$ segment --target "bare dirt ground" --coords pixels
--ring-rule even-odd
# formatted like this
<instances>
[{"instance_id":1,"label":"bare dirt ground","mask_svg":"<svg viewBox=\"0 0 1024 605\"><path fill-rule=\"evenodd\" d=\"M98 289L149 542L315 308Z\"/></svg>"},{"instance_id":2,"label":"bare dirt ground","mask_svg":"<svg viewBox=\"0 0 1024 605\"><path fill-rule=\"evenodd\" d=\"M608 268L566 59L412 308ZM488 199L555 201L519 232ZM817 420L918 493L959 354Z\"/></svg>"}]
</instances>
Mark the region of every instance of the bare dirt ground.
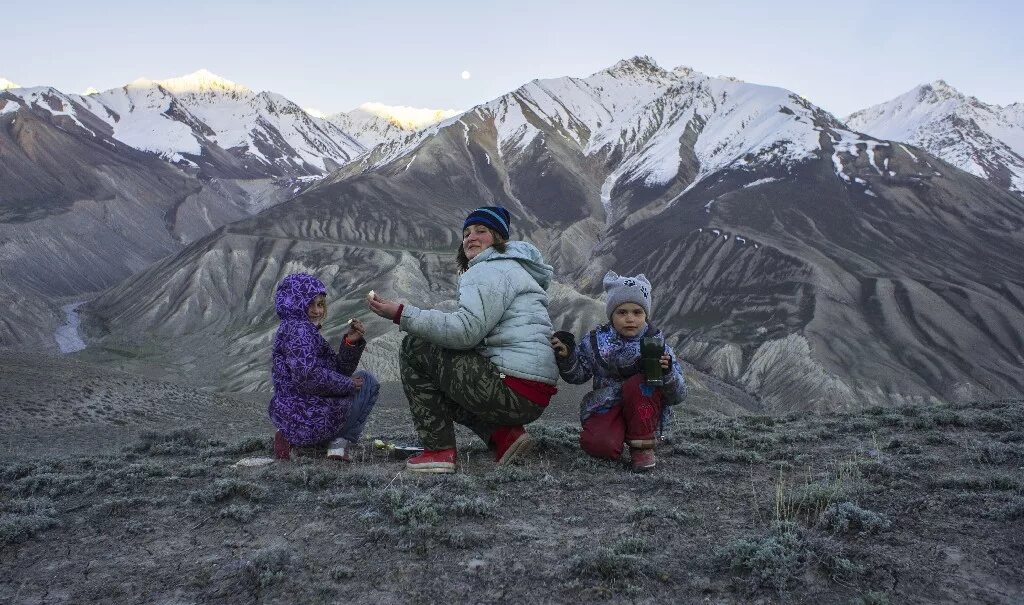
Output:
<instances>
[{"instance_id":1,"label":"bare dirt ground","mask_svg":"<svg viewBox=\"0 0 1024 605\"><path fill-rule=\"evenodd\" d=\"M312 448L291 462L253 468L234 467L241 458L269 455L269 427L264 418L265 397L232 398L74 363L5 359L0 379L5 426L0 432L0 562L0 603L330 603L706 602L719 603L1021 603L1024 590L1024 400L895 409L873 408L857 414L765 416L683 412L674 421L654 472L635 475L622 463L591 461L579 449L574 393L568 390L530 430L540 443L523 465L496 468L487 449L467 432L460 432L460 469L456 475L420 476L403 471L402 461L364 444L351 464L329 461ZM396 385L385 386L367 436L415 443L404 399Z\"/></svg>"}]
</instances>

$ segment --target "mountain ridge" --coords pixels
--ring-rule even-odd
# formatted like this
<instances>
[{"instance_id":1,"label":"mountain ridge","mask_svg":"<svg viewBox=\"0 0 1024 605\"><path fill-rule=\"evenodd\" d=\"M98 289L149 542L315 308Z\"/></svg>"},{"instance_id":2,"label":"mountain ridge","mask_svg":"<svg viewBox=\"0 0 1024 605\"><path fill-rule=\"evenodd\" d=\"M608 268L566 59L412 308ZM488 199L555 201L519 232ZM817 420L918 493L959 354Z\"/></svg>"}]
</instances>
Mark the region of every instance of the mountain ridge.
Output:
<instances>
[{"instance_id":1,"label":"mountain ridge","mask_svg":"<svg viewBox=\"0 0 1024 605\"><path fill-rule=\"evenodd\" d=\"M538 80L394 143L381 145L286 203L230 225L178 258L176 270L156 269L104 294L87 307L93 339L120 338L110 319L192 343L213 337L213 350L232 350L234 359L208 378L244 391L266 387L264 364L275 321L269 302L273 286L288 270L310 270L322 276L337 299L330 313L343 317L365 314L361 294L370 289L419 304L450 306L454 278L449 267L463 216L479 204L502 204L512 212L514 237L535 241L558 272L550 309L555 325L580 331L601 321L600 276L610 268L622 274L647 273L655 285L655 317L686 361L757 396L766 410L855 408L1020 393L1024 386L1008 369L1022 357L1023 267L1017 258L1024 219L1019 200L917 148L862 135L793 92L685 71L668 72L639 57L584 78ZM367 316L371 329L382 333L367 349L367 359L383 368L398 346L390 325ZM248 311L198 314L210 287L210 298ZM193 307L158 303L167 291ZM966 361L952 343L963 342L977 357ZM207 352L192 350L193 363L208 364ZM195 282L184 279L198 271L211 276Z\"/></svg>"}]
</instances>

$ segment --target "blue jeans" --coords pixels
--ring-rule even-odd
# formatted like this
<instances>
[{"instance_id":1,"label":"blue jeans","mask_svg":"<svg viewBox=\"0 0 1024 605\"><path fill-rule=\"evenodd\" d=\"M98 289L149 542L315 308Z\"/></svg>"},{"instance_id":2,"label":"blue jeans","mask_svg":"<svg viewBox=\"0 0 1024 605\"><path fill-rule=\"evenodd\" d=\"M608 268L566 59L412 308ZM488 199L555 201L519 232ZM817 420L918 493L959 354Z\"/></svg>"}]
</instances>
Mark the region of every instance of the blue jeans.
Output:
<instances>
[{"instance_id":1,"label":"blue jeans","mask_svg":"<svg viewBox=\"0 0 1024 605\"><path fill-rule=\"evenodd\" d=\"M371 373L363 370L355 371L354 376L361 376L364 380L362 388L356 393L344 424L338 436L343 438L352 443L356 443L362 432L370 413L375 405L379 390L379 383Z\"/></svg>"}]
</instances>

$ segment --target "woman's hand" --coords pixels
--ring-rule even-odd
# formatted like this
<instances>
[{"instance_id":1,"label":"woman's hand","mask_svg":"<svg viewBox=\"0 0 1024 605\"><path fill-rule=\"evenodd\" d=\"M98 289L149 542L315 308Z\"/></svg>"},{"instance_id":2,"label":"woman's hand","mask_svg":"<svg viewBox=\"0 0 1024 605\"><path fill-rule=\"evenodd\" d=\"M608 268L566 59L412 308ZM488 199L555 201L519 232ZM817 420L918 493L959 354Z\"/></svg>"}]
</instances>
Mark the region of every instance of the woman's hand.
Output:
<instances>
[{"instance_id":1,"label":"woman's hand","mask_svg":"<svg viewBox=\"0 0 1024 605\"><path fill-rule=\"evenodd\" d=\"M375 314L383 318L394 321L400 307L399 304L382 298L375 294L368 301L368 306Z\"/></svg>"},{"instance_id":2,"label":"woman's hand","mask_svg":"<svg viewBox=\"0 0 1024 605\"><path fill-rule=\"evenodd\" d=\"M345 341L349 344L355 345L364 339L365 335L365 327L362 321L357 319L352 319L349 324L349 328L344 337Z\"/></svg>"},{"instance_id":3,"label":"woman's hand","mask_svg":"<svg viewBox=\"0 0 1024 605\"><path fill-rule=\"evenodd\" d=\"M567 346L559 339L555 336L550 337L550 343L556 355L560 358L567 358L569 355L569 351Z\"/></svg>"},{"instance_id":4,"label":"woman's hand","mask_svg":"<svg viewBox=\"0 0 1024 605\"><path fill-rule=\"evenodd\" d=\"M672 359L670 355L666 353L661 356L660 360L660 364L663 370L669 370L672 363Z\"/></svg>"},{"instance_id":5,"label":"woman's hand","mask_svg":"<svg viewBox=\"0 0 1024 605\"><path fill-rule=\"evenodd\" d=\"M358 391L362 388L364 381L364 376L351 376L351 380L355 390Z\"/></svg>"}]
</instances>

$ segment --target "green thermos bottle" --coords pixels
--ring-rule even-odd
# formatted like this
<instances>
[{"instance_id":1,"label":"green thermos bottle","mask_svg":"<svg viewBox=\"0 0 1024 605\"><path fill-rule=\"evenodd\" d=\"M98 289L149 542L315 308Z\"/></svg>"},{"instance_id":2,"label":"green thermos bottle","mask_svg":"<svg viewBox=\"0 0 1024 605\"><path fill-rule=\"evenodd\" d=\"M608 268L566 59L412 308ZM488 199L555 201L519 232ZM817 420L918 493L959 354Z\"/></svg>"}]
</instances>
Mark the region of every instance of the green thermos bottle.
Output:
<instances>
[{"instance_id":1,"label":"green thermos bottle","mask_svg":"<svg viewBox=\"0 0 1024 605\"><path fill-rule=\"evenodd\" d=\"M641 341L641 347L642 369L646 380L646 384L653 387L659 387L664 385L663 370L661 364L661 359L665 350L665 343L663 338L659 336L644 336Z\"/></svg>"}]
</instances>

